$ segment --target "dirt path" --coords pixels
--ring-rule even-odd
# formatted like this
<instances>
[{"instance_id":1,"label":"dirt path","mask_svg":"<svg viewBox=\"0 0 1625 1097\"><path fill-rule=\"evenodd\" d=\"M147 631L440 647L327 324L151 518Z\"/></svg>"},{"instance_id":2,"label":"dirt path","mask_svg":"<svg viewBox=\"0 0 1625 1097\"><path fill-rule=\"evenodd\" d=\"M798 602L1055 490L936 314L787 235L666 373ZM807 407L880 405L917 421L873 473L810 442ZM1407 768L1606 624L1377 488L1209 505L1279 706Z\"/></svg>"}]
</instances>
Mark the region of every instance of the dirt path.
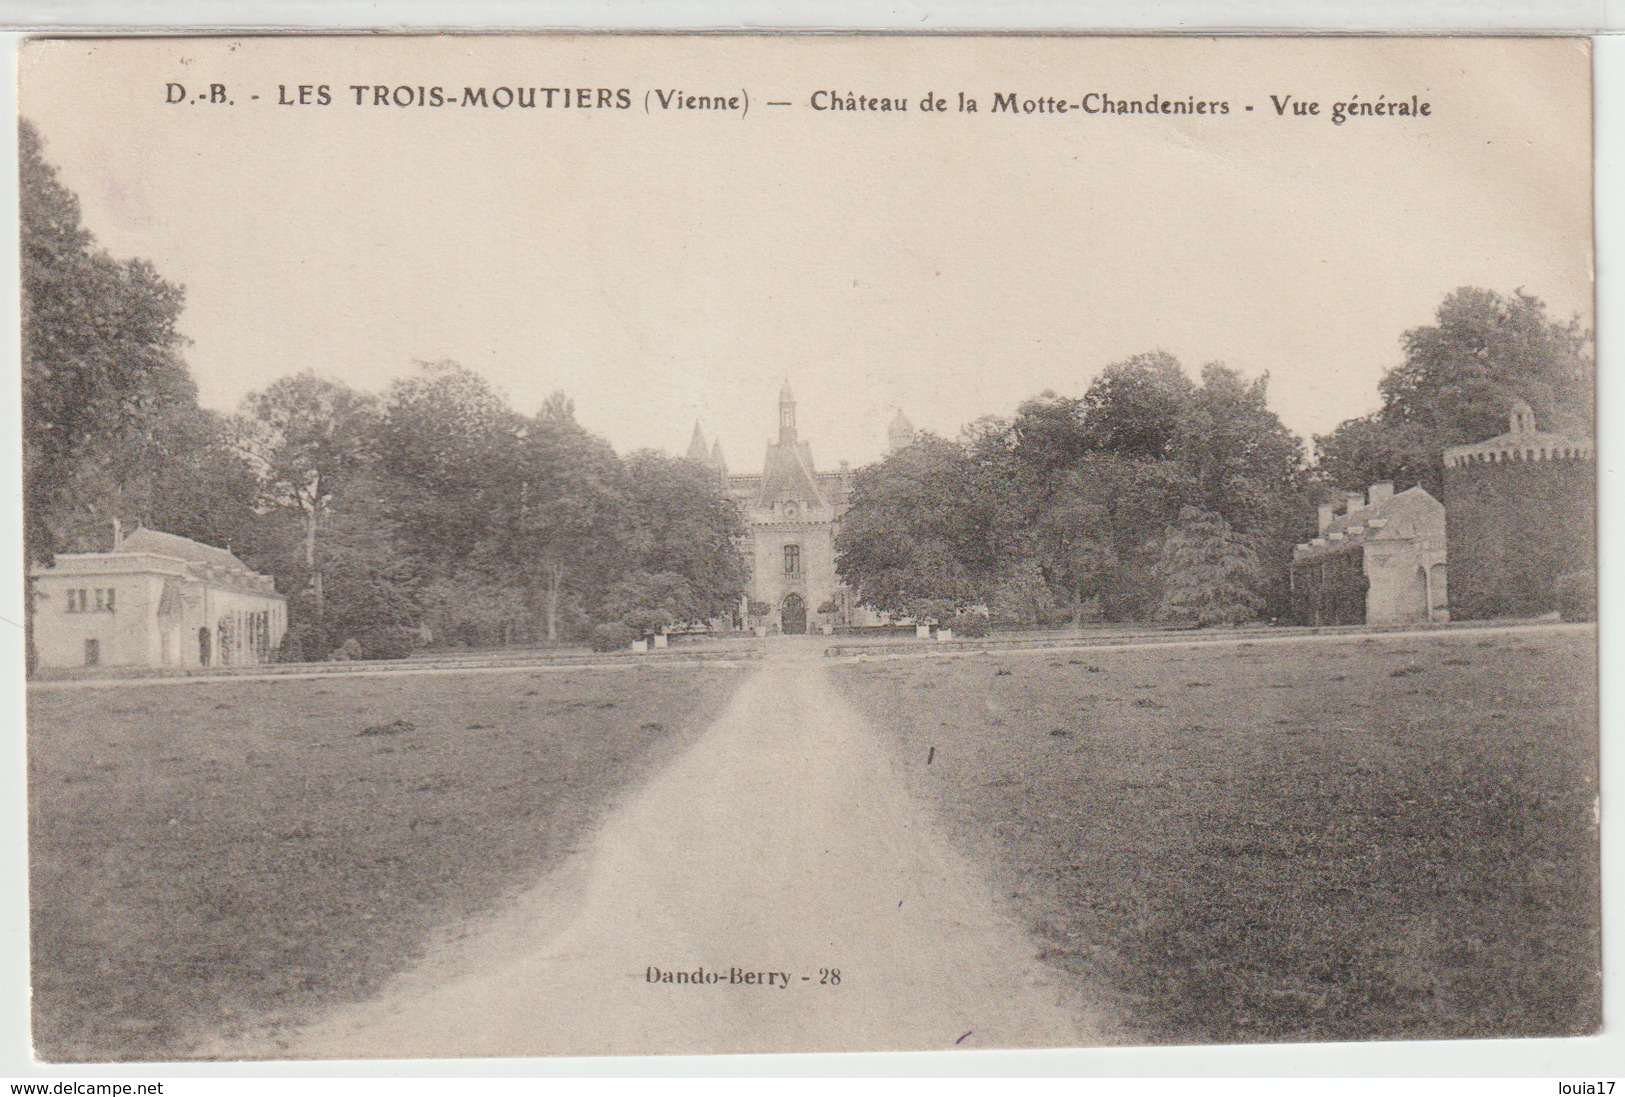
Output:
<instances>
[{"instance_id":1,"label":"dirt path","mask_svg":"<svg viewBox=\"0 0 1625 1097\"><path fill-rule=\"evenodd\" d=\"M787 639L772 646L767 660L706 735L675 764L611 816L588 848L489 924L432 954L370 1003L336 1012L262 1055L321 1058L816 1051L1074 1045L1102 1040L1084 1008L1071 1002L978 874L945 844L907 794L874 734L825 682L816 640ZM721 981L701 985L649 982L649 970L716 973ZM730 982L732 969L759 974L770 985ZM832 967L840 972L839 986L821 981Z\"/></svg>"}]
</instances>

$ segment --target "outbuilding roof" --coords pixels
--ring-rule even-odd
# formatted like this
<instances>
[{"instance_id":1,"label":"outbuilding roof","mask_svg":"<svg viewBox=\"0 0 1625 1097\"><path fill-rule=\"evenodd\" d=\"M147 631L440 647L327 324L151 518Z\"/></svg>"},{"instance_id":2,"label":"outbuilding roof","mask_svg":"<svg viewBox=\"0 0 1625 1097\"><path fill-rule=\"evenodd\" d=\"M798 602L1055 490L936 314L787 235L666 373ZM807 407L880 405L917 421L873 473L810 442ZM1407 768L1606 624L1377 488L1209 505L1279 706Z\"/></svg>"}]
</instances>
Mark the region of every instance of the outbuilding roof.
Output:
<instances>
[{"instance_id":1,"label":"outbuilding roof","mask_svg":"<svg viewBox=\"0 0 1625 1097\"><path fill-rule=\"evenodd\" d=\"M1296 547L1293 558L1299 559L1347 551L1371 541L1415 538L1423 534L1425 525L1442 522L1443 505L1419 484L1372 505L1362 507L1348 514L1335 516L1320 537Z\"/></svg>"},{"instance_id":2,"label":"outbuilding roof","mask_svg":"<svg viewBox=\"0 0 1625 1097\"><path fill-rule=\"evenodd\" d=\"M229 551L177 535L143 528L124 536L118 551L124 553L148 553L176 558L202 565L253 574L250 568Z\"/></svg>"}]
</instances>

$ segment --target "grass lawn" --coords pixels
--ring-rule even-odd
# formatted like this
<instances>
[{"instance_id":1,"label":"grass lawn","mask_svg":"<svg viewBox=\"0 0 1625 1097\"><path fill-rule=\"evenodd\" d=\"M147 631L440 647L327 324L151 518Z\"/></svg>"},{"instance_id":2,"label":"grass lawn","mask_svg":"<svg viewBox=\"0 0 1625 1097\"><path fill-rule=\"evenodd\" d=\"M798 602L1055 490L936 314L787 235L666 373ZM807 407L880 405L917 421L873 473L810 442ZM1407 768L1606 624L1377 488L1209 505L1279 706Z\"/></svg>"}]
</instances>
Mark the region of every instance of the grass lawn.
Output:
<instances>
[{"instance_id":1,"label":"grass lawn","mask_svg":"<svg viewBox=\"0 0 1625 1097\"><path fill-rule=\"evenodd\" d=\"M37 1055L55 1061L186 1058L208 1038L308 1016L316 1007L365 996L418 955L436 932L499 904L575 848L600 812L707 727L748 671L710 667L204 683L34 692L29 700L30 832L34 1036Z\"/></svg>"},{"instance_id":2,"label":"grass lawn","mask_svg":"<svg viewBox=\"0 0 1625 1097\"><path fill-rule=\"evenodd\" d=\"M830 668L838 689L894 738L914 792L936 807L950 832L994 871L1057 965L1113 1014L1130 1042L1223 1042L1558 1035L1591 1032L1600 1024L1600 927L1595 633L1532 631L1493 636L1464 631L1421 637L1338 637L1295 643L879 661Z\"/></svg>"}]
</instances>

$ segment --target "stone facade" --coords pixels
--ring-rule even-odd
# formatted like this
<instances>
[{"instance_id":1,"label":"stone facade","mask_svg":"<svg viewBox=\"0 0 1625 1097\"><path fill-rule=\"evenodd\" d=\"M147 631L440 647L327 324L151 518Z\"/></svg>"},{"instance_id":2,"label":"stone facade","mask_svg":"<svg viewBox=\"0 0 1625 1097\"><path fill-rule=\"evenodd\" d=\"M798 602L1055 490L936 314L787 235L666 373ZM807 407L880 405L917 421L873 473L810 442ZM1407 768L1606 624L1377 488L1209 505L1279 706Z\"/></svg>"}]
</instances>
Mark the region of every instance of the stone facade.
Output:
<instances>
[{"instance_id":1,"label":"stone facade","mask_svg":"<svg viewBox=\"0 0 1625 1097\"><path fill-rule=\"evenodd\" d=\"M38 666L49 668L97 666L174 666L253 665L271 660L287 629L286 604L270 578L253 572L230 552L170 534L143 529L119 540L112 553L58 554L54 567L33 569L34 624L33 639Z\"/></svg>"},{"instance_id":2,"label":"stone facade","mask_svg":"<svg viewBox=\"0 0 1625 1097\"><path fill-rule=\"evenodd\" d=\"M1318 538L1296 547L1290 571L1294 621L1303 625L1407 624L1447 621L1450 615L1446 565L1447 532L1445 507L1421 486L1396 494L1391 483L1372 484L1368 493L1350 493L1342 503L1321 506Z\"/></svg>"},{"instance_id":3,"label":"stone facade","mask_svg":"<svg viewBox=\"0 0 1625 1097\"><path fill-rule=\"evenodd\" d=\"M836 570L836 538L850 501L854 473L844 461L834 473L817 471L809 443L798 437L795 398L787 381L779 397L778 440L767 444L761 474L729 474L718 439L709 449L697 424L687 455L711 468L743 519L746 532L737 547L749 571L747 594L740 607L740 622L789 633L803 632L824 625L873 625L884 619L856 603L856 596L841 583ZM900 412L888 432L888 444L893 450L912 441L913 431ZM769 612L760 618L748 614L750 601L767 604ZM832 613L820 612L827 604L835 607Z\"/></svg>"},{"instance_id":4,"label":"stone facade","mask_svg":"<svg viewBox=\"0 0 1625 1097\"><path fill-rule=\"evenodd\" d=\"M1512 410L1508 432L1482 442L1449 448L1444 455L1444 502L1448 511L1453 615L1459 619L1539 616L1558 610L1557 580L1566 574L1596 571L1596 463L1591 441L1539 431L1530 405L1519 400Z\"/></svg>"}]
</instances>

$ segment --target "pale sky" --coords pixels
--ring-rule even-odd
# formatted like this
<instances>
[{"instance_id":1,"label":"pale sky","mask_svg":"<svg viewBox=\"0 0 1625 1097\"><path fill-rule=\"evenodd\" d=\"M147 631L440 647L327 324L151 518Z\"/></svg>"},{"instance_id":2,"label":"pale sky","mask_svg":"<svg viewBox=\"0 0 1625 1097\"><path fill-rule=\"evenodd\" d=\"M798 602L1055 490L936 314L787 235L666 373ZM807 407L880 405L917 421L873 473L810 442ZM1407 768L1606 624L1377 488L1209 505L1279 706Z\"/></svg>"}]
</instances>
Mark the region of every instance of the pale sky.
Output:
<instances>
[{"instance_id":1,"label":"pale sky","mask_svg":"<svg viewBox=\"0 0 1625 1097\"><path fill-rule=\"evenodd\" d=\"M163 40L40 44L22 56L20 99L101 243L117 256L143 256L187 289L187 356L205 404L226 410L279 376L308 369L376 391L418 359L453 358L485 375L526 413L559 387L576 399L578 419L624 452L644 445L682 453L697 418L739 472L757 468L786 377L798 392L800 426L822 468L880 456L887 422L900 406L918 427L946 434L1048 388L1076 396L1106 363L1160 347L1195 372L1210 359L1270 378L1271 405L1305 437L1377 407L1377 378L1399 360L1402 331L1429 322L1443 295L1460 285L1535 292L1558 318L1592 318L1589 70L1585 44L1552 40L714 39ZM352 83L461 90L465 85L628 89L631 110L355 107ZM1220 117L992 113L994 92L1078 102L1088 93L1228 102ZM644 111L647 92L749 94L749 113ZM1430 117L1329 121L1330 102L1352 98L1429 101ZM906 113L813 111L809 97L820 89L908 99ZM213 80L227 84L232 104L166 104L170 81L194 96ZM329 85L331 105L277 106L278 85ZM1318 117L1277 117L1270 94L1323 103ZM928 90L949 101L942 115L917 110ZM959 90L979 100L977 115L953 111Z\"/></svg>"}]
</instances>

